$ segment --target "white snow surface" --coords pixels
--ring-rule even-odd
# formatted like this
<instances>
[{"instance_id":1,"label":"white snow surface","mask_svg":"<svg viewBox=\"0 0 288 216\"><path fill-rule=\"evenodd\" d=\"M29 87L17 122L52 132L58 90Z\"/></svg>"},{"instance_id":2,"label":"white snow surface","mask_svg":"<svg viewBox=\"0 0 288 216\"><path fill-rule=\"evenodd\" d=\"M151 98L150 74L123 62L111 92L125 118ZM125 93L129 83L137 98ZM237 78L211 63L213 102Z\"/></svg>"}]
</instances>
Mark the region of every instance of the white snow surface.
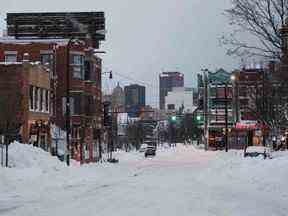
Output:
<instances>
[{"instance_id":1,"label":"white snow surface","mask_svg":"<svg viewBox=\"0 0 288 216\"><path fill-rule=\"evenodd\" d=\"M45 172L51 169L55 169L64 168L64 164L59 161L56 157L52 157L50 153L44 151L40 148L36 147L33 147L33 145L22 144L17 142L15 142L9 145L9 158L8 156L9 162L9 167L11 167L19 169L39 169L44 172Z\"/></svg>"},{"instance_id":2,"label":"white snow surface","mask_svg":"<svg viewBox=\"0 0 288 216\"><path fill-rule=\"evenodd\" d=\"M288 173L288 152L274 153L273 159L264 160L260 158L243 158L243 152L239 151L221 152L206 152L202 150L198 150L191 146L186 147L178 143L176 148L158 148L156 157L145 159L143 153L135 152L117 152L113 155L121 161L117 164L100 163L84 165L80 167L73 166L69 168L45 152L32 146L15 143L11 145L10 153L12 168L0 168L0 215L23 216L69 215L124 216L136 215L167 216L173 215L218 216L255 216L280 216L288 215L288 189L287 185Z\"/></svg>"}]
</instances>

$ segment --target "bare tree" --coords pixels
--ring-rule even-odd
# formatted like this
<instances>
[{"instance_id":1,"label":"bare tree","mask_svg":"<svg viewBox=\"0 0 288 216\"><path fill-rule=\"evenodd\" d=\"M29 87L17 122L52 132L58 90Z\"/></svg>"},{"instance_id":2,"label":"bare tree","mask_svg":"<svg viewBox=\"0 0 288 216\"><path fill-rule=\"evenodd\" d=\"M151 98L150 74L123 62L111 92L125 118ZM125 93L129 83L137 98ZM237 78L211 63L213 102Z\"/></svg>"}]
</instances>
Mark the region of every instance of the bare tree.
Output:
<instances>
[{"instance_id":1,"label":"bare tree","mask_svg":"<svg viewBox=\"0 0 288 216\"><path fill-rule=\"evenodd\" d=\"M288 0L231 0L232 6L231 8L225 11L225 15L229 18L230 24L236 29L228 36L223 36L221 39L222 44L227 45L228 48L227 53L230 55L244 56L248 57L255 56L269 58L280 58L281 48L282 43L280 29L285 23L288 13ZM239 36L243 32L247 33L255 39L255 40L248 39L245 41L244 37Z\"/></svg>"},{"instance_id":2,"label":"bare tree","mask_svg":"<svg viewBox=\"0 0 288 216\"><path fill-rule=\"evenodd\" d=\"M281 81L273 79L265 79L258 83L254 86L250 86L248 89L248 93L250 97L250 101L247 109L261 122L268 127L270 132L277 133L282 129L288 126L288 117L287 113L288 103L288 85L285 81Z\"/></svg>"}]
</instances>

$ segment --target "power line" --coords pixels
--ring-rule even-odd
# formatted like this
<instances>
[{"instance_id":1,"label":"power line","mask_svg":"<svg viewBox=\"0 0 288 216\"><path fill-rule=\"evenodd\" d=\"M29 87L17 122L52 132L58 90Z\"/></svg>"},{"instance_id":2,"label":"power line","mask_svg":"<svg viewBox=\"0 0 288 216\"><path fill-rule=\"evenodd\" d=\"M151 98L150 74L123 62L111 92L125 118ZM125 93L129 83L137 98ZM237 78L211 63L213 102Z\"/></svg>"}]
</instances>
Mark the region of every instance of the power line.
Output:
<instances>
[{"instance_id":1,"label":"power line","mask_svg":"<svg viewBox=\"0 0 288 216\"><path fill-rule=\"evenodd\" d=\"M152 87L156 89L160 88L158 87L160 86L156 86L149 83L138 80L127 75L125 75L118 73L114 71L113 72L113 73L119 76L134 82L140 83L144 85Z\"/></svg>"}]
</instances>

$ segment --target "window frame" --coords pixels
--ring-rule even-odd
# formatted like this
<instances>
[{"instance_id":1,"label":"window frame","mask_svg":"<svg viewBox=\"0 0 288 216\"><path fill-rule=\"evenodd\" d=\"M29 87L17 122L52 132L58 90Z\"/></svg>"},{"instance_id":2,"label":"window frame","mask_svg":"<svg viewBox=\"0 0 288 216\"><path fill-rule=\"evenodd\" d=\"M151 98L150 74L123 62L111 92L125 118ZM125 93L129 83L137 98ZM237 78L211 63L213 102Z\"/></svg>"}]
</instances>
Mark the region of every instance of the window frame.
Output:
<instances>
[{"instance_id":1,"label":"window frame","mask_svg":"<svg viewBox=\"0 0 288 216\"><path fill-rule=\"evenodd\" d=\"M72 71L72 75L73 79L84 80L85 78L85 54L80 52L71 52L70 55L70 68ZM78 58L80 59L77 59Z\"/></svg>"},{"instance_id":2,"label":"window frame","mask_svg":"<svg viewBox=\"0 0 288 216\"><path fill-rule=\"evenodd\" d=\"M49 75L51 79L55 74L55 57L53 51L47 50L49 51L40 51L40 58L41 64L49 68ZM45 58L43 57L47 57L48 55L48 57L44 63L44 60ZM48 64L48 65L45 64L49 63Z\"/></svg>"},{"instance_id":3,"label":"window frame","mask_svg":"<svg viewBox=\"0 0 288 216\"><path fill-rule=\"evenodd\" d=\"M6 63L10 63L17 62L17 51L4 51L4 62ZM16 58L12 61L8 61L8 58L6 57L10 56L11 57L12 56Z\"/></svg>"}]
</instances>

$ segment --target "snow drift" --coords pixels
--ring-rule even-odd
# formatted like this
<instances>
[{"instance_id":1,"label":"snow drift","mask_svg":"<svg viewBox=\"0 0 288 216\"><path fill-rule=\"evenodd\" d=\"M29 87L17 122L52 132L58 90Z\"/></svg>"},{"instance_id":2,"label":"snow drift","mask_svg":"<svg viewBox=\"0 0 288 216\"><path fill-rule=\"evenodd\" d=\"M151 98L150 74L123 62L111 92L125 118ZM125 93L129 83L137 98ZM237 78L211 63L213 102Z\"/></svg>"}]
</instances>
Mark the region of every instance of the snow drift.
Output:
<instances>
[{"instance_id":1,"label":"snow drift","mask_svg":"<svg viewBox=\"0 0 288 216\"><path fill-rule=\"evenodd\" d=\"M9 145L9 155L8 157L9 167L14 168L20 169L33 168L38 168L44 171L44 170L51 169L58 169L64 167L65 165L56 157L51 156L51 154L41 149L42 148L35 147L31 145L26 144L22 144L18 142L14 142Z\"/></svg>"}]
</instances>

